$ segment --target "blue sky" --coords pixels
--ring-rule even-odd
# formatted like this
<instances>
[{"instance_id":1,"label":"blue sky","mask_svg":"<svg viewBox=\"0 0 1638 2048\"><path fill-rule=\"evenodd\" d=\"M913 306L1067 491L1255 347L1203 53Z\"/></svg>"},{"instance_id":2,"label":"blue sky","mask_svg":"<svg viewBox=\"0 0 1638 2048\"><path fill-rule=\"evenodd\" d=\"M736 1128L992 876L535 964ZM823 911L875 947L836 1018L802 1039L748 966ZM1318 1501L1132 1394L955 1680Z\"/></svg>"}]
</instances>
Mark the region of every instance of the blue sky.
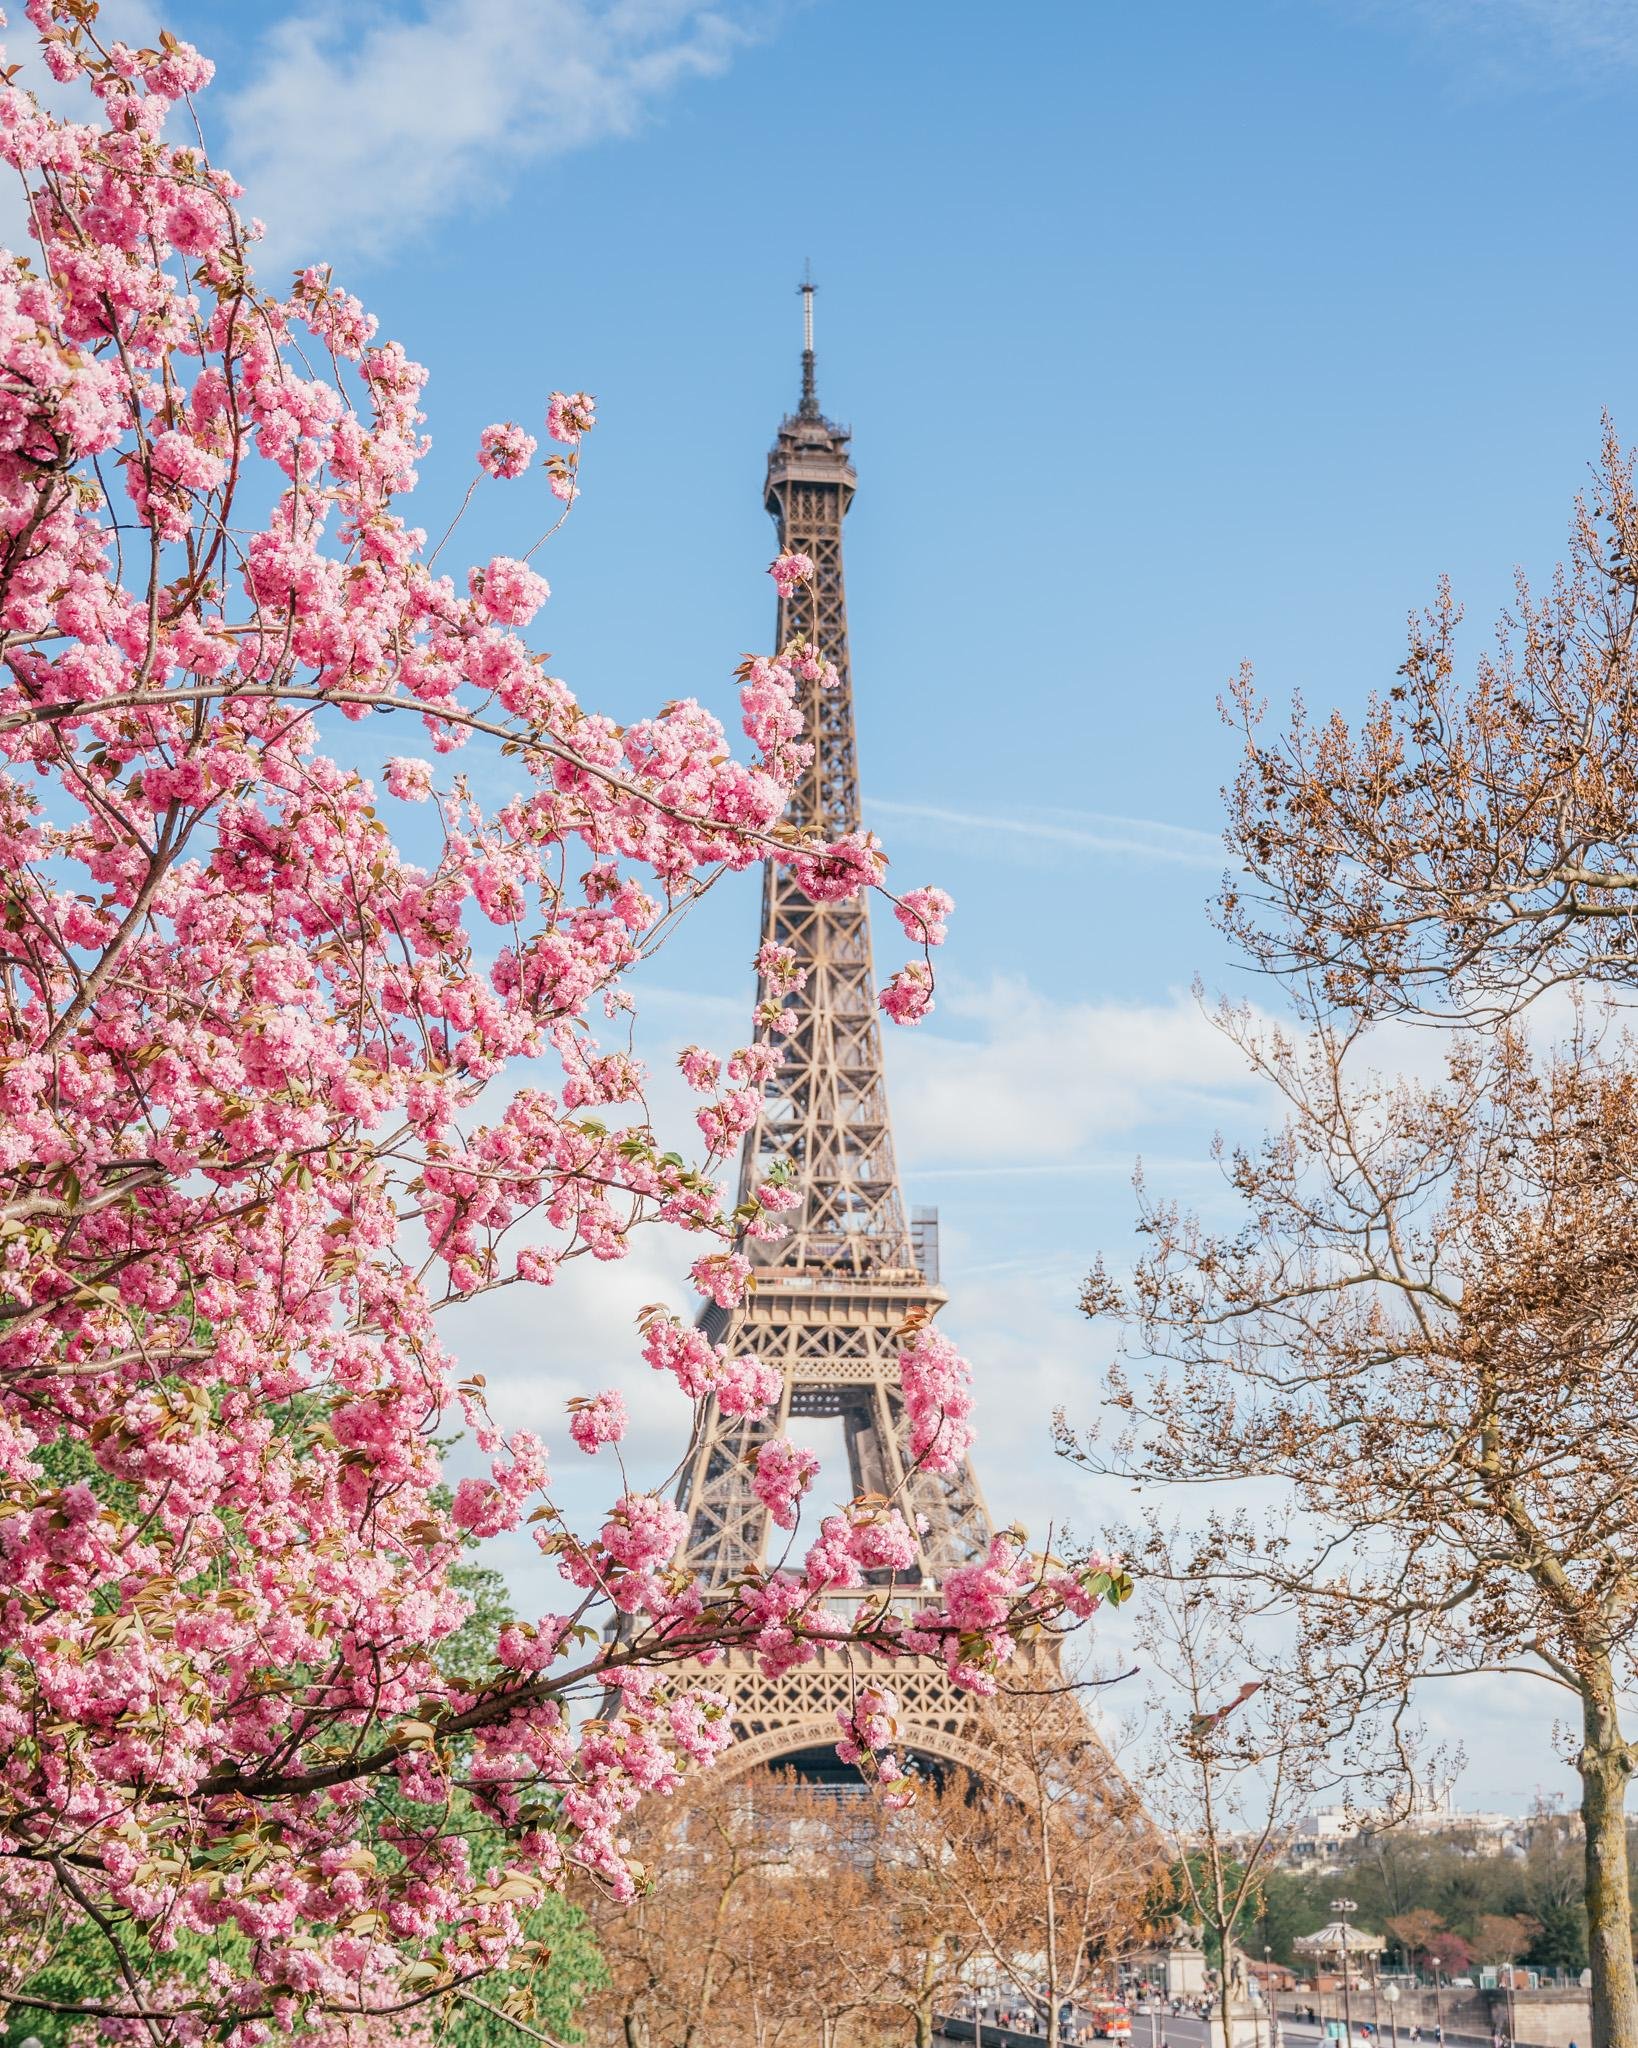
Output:
<instances>
[{"instance_id":1,"label":"blue sky","mask_svg":"<svg viewBox=\"0 0 1638 2048\"><path fill-rule=\"evenodd\" d=\"M479 428L496 417L538 423L549 388L587 386L601 403L580 507L550 551L549 645L582 699L624 715L688 692L730 705L732 664L773 630L761 464L778 416L796 397L800 266L817 275L820 398L854 429L861 490L848 532L850 601L867 808L902 881L940 880L958 899L935 1022L891 1048L906 1180L944 1213L948 1320L979 1366L984 1480L1002 1520L1029 1503L1092 1529L1110 1504L1047 1457L1051 1405L1086 1413L1108 1341L1074 1316L1075 1285L1100 1246L1119 1263L1131 1245L1129 1167L1141 1150L1156 1183L1207 1195L1210 1134L1254 1128L1257 1108L1197 1017L1187 984L1232 978L1206 914L1231 747L1214 700L1245 657L1270 695L1354 706L1399 663L1406 615L1449 572L1479 638L1507 597L1514 564L1549 569L1606 408L1638 435L1629 109L1638 74L1638 0L1147 0L1040 0L1005 8L960 1L465 0L327 7L120 0L109 16L141 34L160 18L209 49L221 73L202 110L212 145L272 225L269 266L327 258L433 374L422 517L458 500ZM635 1304L675 1279L663 1246L593 1293L473 1313L469 1359L558 1429L564 1395L608 1382ZM645 1004L651 1048L700 1036L731 1043L748 999L755 888L711 901L662 965ZM1566 1790L1540 1714L1496 1687L1428 1710L1469 1747L1461 1803L1523 1805L1538 1785ZM535 509L492 489L465 530L464 556L514 550Z\"/></svg>"}]
</instances>

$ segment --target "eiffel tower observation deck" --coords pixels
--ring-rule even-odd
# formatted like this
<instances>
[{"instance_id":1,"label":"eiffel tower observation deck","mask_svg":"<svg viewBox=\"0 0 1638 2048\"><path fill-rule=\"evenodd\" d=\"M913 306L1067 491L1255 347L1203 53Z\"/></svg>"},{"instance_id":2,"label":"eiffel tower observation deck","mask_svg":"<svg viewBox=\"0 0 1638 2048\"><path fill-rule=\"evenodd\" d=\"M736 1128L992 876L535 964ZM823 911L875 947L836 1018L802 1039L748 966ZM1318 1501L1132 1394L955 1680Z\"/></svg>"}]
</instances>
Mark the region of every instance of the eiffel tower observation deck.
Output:
<instances>
[{"instance_id":1,"label":"eiffel tower observation deck","mask_svg":"<svg viewBox=\"0 0 1638 2048\"><path fill-rule=\"evenodd\" d=\"M936 1218L908 1216L895 1160L865 895L833 904L810 901L787 867L765 869L762 938L792 950L808 981L786 1004L798 1017L741 1154L740 1193L744 1200L780 1159L790 1160L805 1196L783 1241L751 1245L756 1284L743 1307L704 1312L709 1336L779 1367L785 1388L777 1413L764 1418L728 1417L709 1404L677 1489L690 1526L677 1560L713 1591L769 1561L770 1521L750 1486L758 1448L802 1417L840 1420L849 1472L822 1471L818 1484L830 1493L891 1495L921 1536L918 1564L892 1580L918 1606L950 1570L984 1553L993 1529L974 1471L933 1474L911 1461L897 1366L905 1326L945 1306L937 1269ZM812 284L805 284L801 401L779 424L763 491L782 549L808 554L816 567L812 583L780 599L776 644L808 638L837 666L838 686L809 685L802 709L815 752L786 817L832 840L861 824L842 530L857 484L846 430L823 415L816 396ZM779 1761L824 1775L834 1770L835 1714L857 1678L842 1653L825 1651L815 1663L771 1681L742 1656L713 1671L733 1699L739 1740L726 1759L731 1770ZM930 1661L893 1670L907 1750L982 1771L989 1751L977 1706Z\"/></svg>"}]
</instances>

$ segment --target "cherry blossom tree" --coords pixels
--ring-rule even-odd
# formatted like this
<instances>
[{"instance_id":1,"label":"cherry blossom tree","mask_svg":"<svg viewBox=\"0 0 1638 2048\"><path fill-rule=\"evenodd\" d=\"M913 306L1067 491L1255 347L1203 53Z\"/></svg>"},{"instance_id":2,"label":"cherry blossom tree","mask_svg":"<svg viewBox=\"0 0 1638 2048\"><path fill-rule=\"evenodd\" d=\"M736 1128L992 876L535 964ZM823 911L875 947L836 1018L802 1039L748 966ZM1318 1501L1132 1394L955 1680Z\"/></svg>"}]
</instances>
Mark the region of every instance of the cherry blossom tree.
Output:
<instances>
[{"instance_id":1,"label":"cherry blossom tree","mask_svg":"<svg viewBox=\"0 0 1638 2048\"><path fill-rule=\"evenodd\" d=\"M763 1576L712 1597L671 1567L682 1519L659 1486L623 1467L624 1402L588 1388L564 1436L613 1468L601 1526L573 1529L553 1494L546 1444L496 1413L439 1339L439 1311L491 1288L547 1288L568 1259L614 1260L655 1220L698 1234L697 1291L729 1304L748 1286L747 1240L777 1233L791 1182L775 1174L736 1210L717 1185L775 1062L800 977L787 956L764 952L753 1042L684 1063L703 1099L691 1158L655 1133L632 1033L629 976L718 877L777 860L823 901L884 885L881 851L863 834L827 846L780 822L807 755L798 698L833 675L820 648L797 644L739 669L743 760L706 707L684 698L627 727L581 705L523 634L549 597L535 542L452 576L404 508L423 455L423 371L321 267L269 293L251 275L255 238L191 116L211 65L169 34L142 50L101 39L93 0L29 0L48 69L101 111L74 123L0 81L0 153L26 188L34 246L0 258L0 1547L0 1882L7 1922L98 1948L106 1992L43 1990L38 1955L0 1986L14 2012L83 2017L103 2040L254 2042L413 2023L530 1957L531 1914L565 1886L638 1892L621 1825L642 1794L671 1790L730 1739L709 1661L740 1644L782 1669L843 1638L879 1680L900 1655L944 1656L962 1683L992 1689L1019 1633L1070 1626L1112 1588L1001 1546L961 1616L830 1601L880 1564L881 1504L841 1508L819 1543ZM648 1320L642 1349L678 1402L765 1410L778 1378L668 1313ZM563 1576L560 1607L471 1636L462 1558L527 1525ZM965 1443L965 1365L931 1332L913 1339L905 1395L921 1458L947 1464ZM596 410L588 394L556 392L546 413L551 520L568 514ZM896 906L917 949L896 1014L924 1014L949 899L922 889ZM481 435L472 487L529 493L536 437L508 421ZM869 1749L881 1693L865 1680L848 1741L888 1784L898 1767ZM488 1470L445 1491L439 1441L461 1426Z\"/></svg>"}]
</instances>

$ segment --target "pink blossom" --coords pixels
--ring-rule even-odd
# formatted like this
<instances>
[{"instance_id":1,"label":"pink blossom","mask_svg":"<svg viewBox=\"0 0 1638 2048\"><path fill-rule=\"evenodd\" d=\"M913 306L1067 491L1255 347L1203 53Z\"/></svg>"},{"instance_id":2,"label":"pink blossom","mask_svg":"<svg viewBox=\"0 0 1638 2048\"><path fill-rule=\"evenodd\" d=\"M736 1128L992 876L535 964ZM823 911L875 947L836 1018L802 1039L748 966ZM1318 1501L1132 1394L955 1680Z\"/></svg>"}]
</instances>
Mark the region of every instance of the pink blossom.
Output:
<instances>
[{"instance_id":1,"label":"pink blossom","mask_svg":"<svg viewBox=\"0 0 1638 2048\"><path fill-rule=\"evenodd\" d=\"M930 886L908 890L894 905L894 913L909 939L914 943L930 946L942 945L947 935L947 919L954 908L953 899L942 889Z\"/></svg>"},{"instance_id":2,"label":"pink blossom","mask_svg":"<svg viewBox=\"0 0 1638 2048\"><path fill-rule=\"evenodd\" d=\"M420 759L400 757L387 762L385 777L386 785L392 795L406 801L423 801L432 793L432 764Z\"/></svg>"},{"instance_id":3,"label":"pink blossom","mask_svg":"<svg viewBox=\"0 0 1638 2048\"><path fill-rule=\"evenodd\" d=\"M698 1046L688 1046L678 1056L678 1067L689 1087L704 1092L716 1087L721 1073L721 1060Z\"/></svg>"},{"instance_id":4,"label":"pink blossom","mask_svg":"<svg viewBox=\"0 0 1638 2048\"><path fill-rule=\"evenodd\" d=\"M588 1399L583 1397L571 1402L570 1433L579 1449L593 1455L602 1444L619 1442L625 1433L629 1420L624 1398L618 1390L608 1390Z\"/></svg>"},{"instance_id":5,"label":"pink blossom","mask_svg":"<svg viewBox=\"0 0 1638 2048\"><path fill-rule=\"evenodd\" d=\"M710 1377L711 1389L722 1412L731 1416L764 1414L778 1402L783 1391L784 1379L780 1369L747 1353L732 1358L724 1357L715 1366Z\"/></svg>"},{"instance_id":6,"label":"pink blossom","mask_svg":"<svg viewBox=\"0 0 1638 2048\"><path fill-rule=\"evenodd\" d=\"M675 1506L653 1494L627 1494L623 1495L600 1533L602 1542L613 1561L633 1571L644 1572L668 1560L687 1532L687 1519Z\"/></svg>"},{"instance_id":7,"label":"pink blossom","mask_svg":"<svg viewBox=\"0 0 1638 2048\"><path fill-rule=\"evenodd\" d=\"M853 1560L865 1571L884 1570L904 1571L917 1563L919 1554L915 1536L897 1509L887 1509L851 1516L848 1543Z\"/></svg>"},{"instance_id":8,"label":"pink blossom","mask_svg":"<svg viewBox=\"0 0 1638 2048\"><path fill-rule=\"evenodd\" d=\"M477 458L480 465L490 476L501 479L514 479L526 471L538 445L535 439L515 422L490 424L481 433Z\"/></svg>"},{"instance_id":9,"label":"pink blossom","mask_svg":"<svg viewBox=\"0 0 1638 2048\"><path fill-rule=\"evenodd\" d=\"M966 1421L972 1407L970 1366L943 1335L930 1324L922 1326L898 1357L906 1414L910 1427L911 1458L931 1471L955 1470L967 1454L973 1435Z\"/></svg>"},{"instance_id":10,"label":"pink blossom","mask_svg":"<svg viewBox=\"0 0 1638 2048\"><path fill-rule=\"evenodd\" d=\"M774 579L782 597L789 597L799 585L814 578L815 566L811 558L804 553L788 551L778 556L770 566L769 573Z\"/></svg>"},{"instance_id":11,"label":"pink blossom","mask_svg":"<svg viewBox=\"0 0 1638 2048\"><path fill-rule=\"evenodd\" d=\"M897 1738L900 1706L897 1695L884 1687L866 1686L860 1688L849 1705L835 1710L840 1735L836 1750L841 1761L857 1766L869 1764L873 1772L882 1765L877 1753L886 1751ZM897 1776L896 1762L891 1775Z\"/></svg>"},{"instance_id":12,"label":"pink blossom","mask_svg":"<svg viewBox=\"0 0 1638 2048\"><path fill-rule=\"evenodd\" d=\"M761 1447L757 1455L752 1484L757 1498L779 1526L788 1529L795 1527L800 1500L810 1487L819 1470L819 1460L816 1454L785 1439L772 1439Z\"/></svg>"},{"instance_id":13,"label":"pink blossom","mask_svg":"<svg viewBox=\"0 0 1638 2048\"><path fill-rule=\"evenodd\" d=\"M885 862L873 834L851 833L826 846L814 846L793 856L792 865L798 882L808 897L821 902L839 902L879 883L885 871Z\"/></svg>"},{"instance_id":14,"label":"pink blossom","mask_svg":"<svg viewBox=\"0 0 1638 2048\"><path fill-rule=\"evenodd\" d=\"M748 1261L741 1253L715 1252L701 1255L690 1267L690 1274L698 1291L721 1308L736 1308L744 1299L750 1283L751 1269Z\"/></svg>"},{"instance_id":15,"label":"pink blossom","mask_svg":"<svg viewBox=\"0 0 1638 2048\"><path fill-rule=\"evenodd\" d=\"M526 625L551 594L546 580L522 562L505 557L494 557L483 571L472 571L470 582L473 595L489 618L511 625Z\"/></svg>"},{"instance_id":16,"label":"pink blossom","mask_svg":"<svg viewBox=\"0 0 1638 2048\"><path fill-rule=\"evenodd\" d=\"M565 393L554 391L550 396L547 415L547 430L553 439L571 446L577 445L585 433L590 432L595 423L595 399L585 392Z\"/></svg>"},{"instance_id":17,"label":"pink blossom","mask_svg":"<svg viewBox=\"0 0 1638 2048\"><path fill-rule=\"evenodd\" d=\"M914 961L897 970L882 987L878 999L880 1008L896 1023L909 1026L918 1023L934 1008L932 973L925 962Z\"/></svg>"},{"instance_id":18,"label":"pink blossom","mask_svg":"<svg viewBox=\"0 0 1638 2048\"><path fill-rule=\"evenodd\" d=\"M764 986L772 996L785 996L801 988L807 980L807 974L799 965L793 949L768 940L759 949L755 962L756 970Z\"/></svg>"}]
</instances>

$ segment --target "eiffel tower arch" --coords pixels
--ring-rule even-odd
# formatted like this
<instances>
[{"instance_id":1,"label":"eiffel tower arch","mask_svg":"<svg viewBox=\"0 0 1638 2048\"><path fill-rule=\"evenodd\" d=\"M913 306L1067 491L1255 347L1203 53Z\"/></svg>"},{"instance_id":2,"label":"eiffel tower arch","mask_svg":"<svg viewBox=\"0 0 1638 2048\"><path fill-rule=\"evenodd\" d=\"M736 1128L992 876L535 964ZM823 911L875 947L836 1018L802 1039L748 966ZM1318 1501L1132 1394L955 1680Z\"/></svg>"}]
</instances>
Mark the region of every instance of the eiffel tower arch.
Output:
<instances>
[{"instance_id":1,"label":"eiffel tower arch","mask_svg":"<svg viewBox=\"0 0 1638 2048\"><path fill-rule=\"evenodd\" d=\"M740 1199L744 1201L780 1158L791 1160L804 1195L783 1241L750 1245L756 1285L739 1309L707 1308L700 1323L713 1340L778 1366L785 1386L777 1411L763 1418L724 1416L712 1401L704 1410L676 1493L689 1525L676 1561L712 1593L768 1560L770 1521L750 1485L758 1449L801 1417L841 1421L852 1494L891 1495L920 1536L916 1566L876 1577L925 1605L948 1571L983 1555L994 1529L971 1465L941 1474L916 1466L909 1453L898 1362L904 1326L942 1310L935 1212L907 1213L895 1160L866 899L813 903L786 867L765 868L761 937L792 950L808 981L785 1005L798 1015L741 1154ZM801 403L779 424L763 491L782 548L809 555L816 574L779 603L777 644L812 639L839 671L835 688L805 685L804 720L815 754L785 813L790 823L833 839L861 826L843 555L843 524L857 485L847 430L822 415L816 398L811 285L805 285ZM721 1766L731 1771L782 1763L819 1777L845 1774L835 1762L836 1716L862 1678L858 1652L822 1650L815 1661L775 1680L763 1676L741 1652L712 1667L712 1681L730 1695L737 1739ZM892 1663L904 1751L925 1761L994 1776L997 1711L955 1687L934 1659ZM1060 1682L1049 1652L1021 1660L1044 1684ZM1087 1739L1086 1721L1066 1696L1066 1733Z\"/></svg>"}]
</instances>

